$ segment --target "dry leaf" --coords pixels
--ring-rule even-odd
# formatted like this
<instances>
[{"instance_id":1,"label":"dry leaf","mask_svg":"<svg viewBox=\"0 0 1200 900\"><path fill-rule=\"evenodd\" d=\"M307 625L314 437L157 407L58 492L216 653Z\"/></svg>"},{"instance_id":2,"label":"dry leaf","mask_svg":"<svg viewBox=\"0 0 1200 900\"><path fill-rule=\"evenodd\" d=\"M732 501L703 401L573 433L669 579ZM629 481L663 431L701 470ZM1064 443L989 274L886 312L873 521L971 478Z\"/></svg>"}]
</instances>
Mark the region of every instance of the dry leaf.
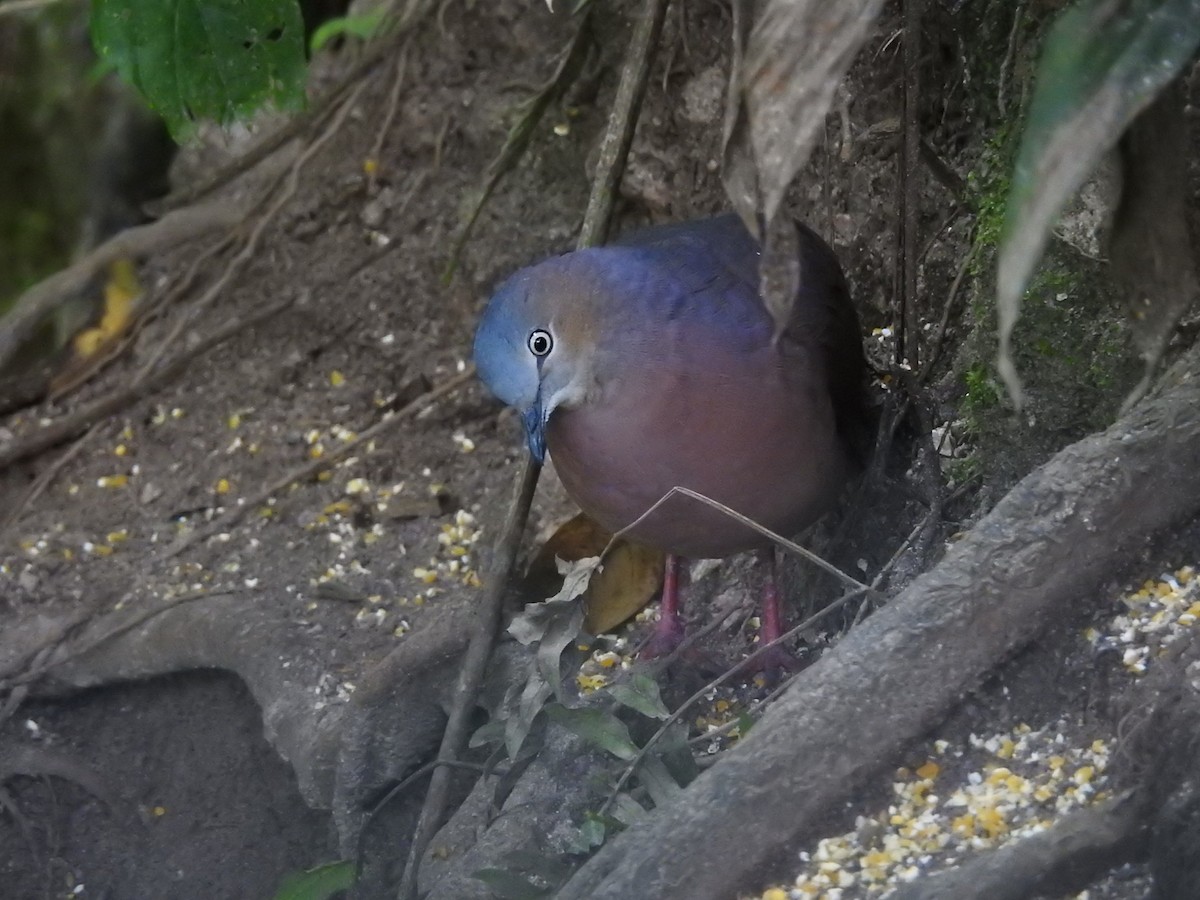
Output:
<instances>
[{"instance_id":1,"label":"dry leaf","mask_svg":"<svg viewBox=\"0 0 1200 900\"><path fill-rule=\"evenodd\" d=\"M102 316L96 326L80 333L74 340L74 346L77 357L81 360L87 360L103 348L124 335L132 321L134 301L141 295L142 290L133 261L127 258L120 258L112 263L109 270L109 277L104 288L104 306Z\"/></svg>"},{"instance_id":2,"label":"dry leaf","mask_svg":"<svg viewBox=\"0 0 1200 900\"><path fill-rule=\"evenodd\" d=\"M644 608L661 587L666 556L660 551L618 539L608 551L599 570L593 572L583 597L586 611L585 627L588 632L596 634L609 631ZM612 535L581 513L562 525L542 547L530 566L527 578L538 585L545 585L558 570L556 559L571 562L601 555L612 539ZM543 588L546 592L553 592L553 588Z\"/></svg>"}]
</instances>

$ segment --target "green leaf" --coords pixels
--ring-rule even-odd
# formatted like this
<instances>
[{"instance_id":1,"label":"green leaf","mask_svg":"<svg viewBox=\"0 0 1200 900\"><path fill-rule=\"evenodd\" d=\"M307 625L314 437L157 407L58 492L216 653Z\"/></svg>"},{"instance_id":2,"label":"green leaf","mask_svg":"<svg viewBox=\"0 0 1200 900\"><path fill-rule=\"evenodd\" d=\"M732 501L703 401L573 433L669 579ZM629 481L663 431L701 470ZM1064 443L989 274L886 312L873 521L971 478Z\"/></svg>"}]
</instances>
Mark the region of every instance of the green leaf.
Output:
<instances>
[{"instance_id":1,"label":"green leaf","mask_svg":"<svg viewBox=\"0 0 1200 900\"><path fill-rule=\"evenodd\" d=\"M608 691L618 702L650 718L665 719L671 714L662 701L658 685L653 679L639 672L626 682L620 682L611 686Z\"/></svg>"},{"instance_id":2,"label":"green leaf","mask_svg":"<svg viewBox=\"0 0 1200 900\"><path fill-rule=\"evenodd\" d=\"M351 859L323 865L301 873L295 873L287 876L273 900L327 900L336 894L350 889L355 884L355 863Z\"/></svg>"},{"instance_id":3,"label":"green leaf","mask_svg":"<svg viewBox=\"0 0 1200 900\"><path fill-rule=\"evenodd\" d=\"M311 52L316 53L336 37L346 35L364 40L368 40L375 35L384 18L384 10L376 10L365 14L343 16L328 20L318 27L313 33L310 40Z\"/></svg>"},{"instance_id":4,"label":"green leaf","mask_svg":"<svg viewBox=\"0 0 1200 900\"><path fill-rule=\"evenodd\" d=\"M542 676L538 669L532 668L521 694L515 715L510 715L505 721L505 746L510 759L516 759L536 719L552 692L552 687Z\"/></svg>"},{"instance_id":5,"label":"green leaf","mask_svg":"<svg viewBox=\"0 0 1200 900\"><path fill-rule=\"evenodd\" d=\"M591 575L601 567L599 557L591 557L572 562L558 561L559 571L565 577L561 589L553 596L544 601L526 604L523 612L514 617L507 631L520 643L527 646L544 639L548 631L559 619L565 609L569 610L579 605L577 599L586 591Z\"/></svg>"},{"instance_id":6,"label":"green leaf","mask_svg":"<svg viewBox=\"0 0 1200 900\"><path fill-rule=\"evenodd\" d=\"M740 737L744 739L749 733L756 723L755 719L749 712L743 711L738 715L738 726Z\"/></svg>"},{"instance_id":7,"label":"green leaf","mask_svg":"<svg viewBox=\"0 0 1200 900\"><path fill-rule=\"evenodd\" d=\"M669 726L656 744L656 750L676 783L685 786L691 783L700 773L688 741L688 728L684 723L677 721Z\"/></svg>"},{"instance_id":8,"label":"green leaf","mask_svg":"<svg viewBox=\"0 0 1200 900\"><path fill-rule=\"evenodd\" d=\"M551 889L539 887L525 877L504 869L494 868L487 868L471 873L473 877L485 883L495 896L503 900L534 900L547 896Z\"/></svg>"},{"instance_id":9,"label":"green leaf","mask_svg":"<svg viewBox=\"0 0 1200 900\"><path fill-rule=\"evenodd\" d=\"M559 857L544 851L517 849L504 854L502 861L507 869L553 884L561 884L576 868Z\"/></svg>"},{"instance_id":10,"label":"green leaf","mask_svg":"<svg viewBox=\"0 0 1200 900\"><path fill-rule=\"evenodd\" d=\"M613 816L621 823L626 826L630 826L646 816L646 809L628 794L620 793L614 799L612 807Z\"/></svg>"},{"instance_id":11,"label":"green leaf","mask_svg":"<svg viewBox=\"0 0 1200 900\"><path fill-rule=\"evenodd\" d=\"M213 119L223 124L248 115L268 104L297 109L304 101L305 62L302 18L297 0L140 0L92 0L91 36L99 57L115 66L121 77L138 89L178 139L186 134L198 119Z\"/></svg>"},{"instance_id":12,"label":"green leaf","mask_svg":"<svg viewBox=\"0 0 1200 900\"><path fill-rule=\"evenodd\" d=\"M505 735L505 722L499 719L491 719L473 732L468 741L468 747L474 749L492 744L498 744L503 742Z\"/></svg>"},{"instance_id":13,"label":"green leaf","mask_svg":"<svg viewBox=\"0 0 1200 900\"><path fill-rule=\"evenodd\" d=\"M592 708L572 709L556 704L549 704L545 708L547 715L553 721L592 744L626 761L634 759L638 753L638 749L632 740L626 726L614 714L598 709Z\"/></svg>"},{"instance_id":14,"label":"green leaf","mask_svg":"<svg viewBox=\"0 0 1200 900\"><path fill-rule=\"evenodd\" d=\"M596 848L602 845L605 839L606 829L604 821L589 813L576 833L569 839L569 848L571 852L582 855L590 854Z\"/></svg>"},{"instance_id":15,"label":"green leaf","mask_svg":"<svg viewBox=\"0 0 1200 900\"><path fill-rule=\"evenodd\" d=\"M550 686L556 698L562 698L561 657L566 647L578 638L583 625L585 613L582 603L572 602L568 604L553 604L556 608L537 649L536 656L537 667L543 677Z\"/></svg>"},{"instance_id":16,"label":"green leaf","mask_svg":"<svg viewBox=\"0 0 1200 900\"><path fill-rule=\"evenodd\" d=\"M1200 0L1083 0L1062 13L1047 35L1009 195L998 267L997 301L1000 343L998 369L1017 407L1023 402L1021 385L1011 355L1011 336L1020 311L1020 302L1059 211L1084 182L1099 159L1114 145L1134 117L1176 76L1200 44Z\"/></svg>"},{"instance_id":17,"label":"green leaf","mask_svg":"<svg viewBox=\"0 0 1200 900\"><path fill-rule=\"evenodd\" d=\"M674 801L682 792L682 788L674 778L661 758L651 755L647 755L638 766L637 771L639 781L649 794L656 807L660 807Z\"/></svg>"}]
</instances>

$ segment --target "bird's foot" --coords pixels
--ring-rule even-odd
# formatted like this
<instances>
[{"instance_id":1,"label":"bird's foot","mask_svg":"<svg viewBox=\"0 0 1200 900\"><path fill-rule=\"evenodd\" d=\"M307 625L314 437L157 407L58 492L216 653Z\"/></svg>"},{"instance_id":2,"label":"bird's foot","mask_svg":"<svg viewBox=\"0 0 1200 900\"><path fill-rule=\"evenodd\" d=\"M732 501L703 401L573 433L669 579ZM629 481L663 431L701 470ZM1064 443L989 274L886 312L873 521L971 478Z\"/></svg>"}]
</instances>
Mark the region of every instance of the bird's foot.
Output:
<instances>
[{"instance_id":1,"label":"bird's foot","mask_svg":"<svg viewBox=\"0 0 1200 900\"><path fill-rule=\"evenodd\" d=\"M678 650L684 642L685 634L681 619L673 622L658 622L654 631L639 648L637 655L639 659L648 661L668 658ZM678 659L672 664L672 668L679 665L682 669L707 679L713 677L727 670L727 666L699 647L693 644L684 648Z\"/></svg>"},{"instance_id":2,"label":"bird's foot","mask_svg":"<svg viewBox=\"0 0 1200 900\"><path fill-rule=\"evenodd\" d=\"M802 663L793 653L781 645L774 645L748 658L738 666L738 674L743 677L764 676L768 681L773 682L789 676L802 669Z\"/></svg>"},{"instance_id":3,"label":"bird's foot","mask_svg":"<svg viewBox=\"0 0 1200 900\"><path fill-rule=\"evenodd\" d=\"M685 633L682 622L676 617L664 617L657 622L652 633L642 646L638 654L640 658L649 659L655 659L667 656L674 652L683 641Z\"/></svg>"}]
</instances>

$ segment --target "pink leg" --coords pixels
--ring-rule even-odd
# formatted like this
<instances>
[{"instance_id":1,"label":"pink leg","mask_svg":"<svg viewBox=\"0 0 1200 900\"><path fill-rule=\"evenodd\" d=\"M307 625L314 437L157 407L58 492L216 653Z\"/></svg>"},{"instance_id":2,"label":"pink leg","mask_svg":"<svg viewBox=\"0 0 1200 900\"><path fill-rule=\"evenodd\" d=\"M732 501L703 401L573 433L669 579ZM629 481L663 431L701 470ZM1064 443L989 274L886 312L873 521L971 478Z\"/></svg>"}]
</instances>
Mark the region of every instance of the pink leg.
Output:
<instances>
[{"instance_id":1,"label":"pink leg","mask_svg":"<svg viewBox=\"0 0 1200 900\"><path fill-rule=\"evenodd\" d=\"M780 594L778 584L775 554L773 550L762 551L761 557L765 557L766 573L764 580L761 610L760 644L764 644L779 638L784 632L782 618Z\"/></svg>"},{"instance_id":2,"label":"pink leg","mask_svg":"<svg viewBox=\"0 0 1200 900\"><path fill-rule=\"evenodd\" d=\"M763 588L758 647L778 639L785 631L781 606L781 598L778 583L775 551L772 548L760 552L759 556L765 566L766 571L763 581ZM798 661L783 645L778 645L765 651L747 663L745 667L747 672L766 672L781 669L787 671L795 670L799 665Z\"/></svg>"},{"instance_id":3,"label":"pink leg","mask_svg":"<svg viewBox=\"0 0 1200 900\"><path fill-rule=\"evenodd\" d=\"M653 658L667 655L681 643L684 635L684 628L680 615L679 577L682 561L678 556L667 554L666 559L659 620L641 655L647 658Z\"/></svg>"}]
</instances>

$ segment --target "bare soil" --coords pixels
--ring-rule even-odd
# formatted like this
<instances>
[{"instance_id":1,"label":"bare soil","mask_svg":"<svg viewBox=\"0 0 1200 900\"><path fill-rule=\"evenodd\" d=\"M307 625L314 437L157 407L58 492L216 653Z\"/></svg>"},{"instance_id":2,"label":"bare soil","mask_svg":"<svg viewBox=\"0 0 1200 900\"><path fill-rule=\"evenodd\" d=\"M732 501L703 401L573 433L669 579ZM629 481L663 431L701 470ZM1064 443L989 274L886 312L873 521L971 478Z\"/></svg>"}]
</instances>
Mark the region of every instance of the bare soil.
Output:
<instances>
[{"instance_id":1,"label":"bare soil","mask_svg":"<svg viewBox=\"0 0 1200 900\"><path fill-rule=\"evenodd\" d=\"M529 2L448 5L415 35L401 76L392 57L371 71L344 121L299 172L296 191L265 229L250 261L171 344L167 335L232 261L238 245L202 260L195 284L99 376L68 397L9 417L0 440L16 442L129 380L161 345L176 355L230 321L287 298L291 306L196 358L180 378L102 421L79 440L0 471L4 512L21 511L0 550L0 680L13 698L0 730L0 894L7 898L270 898L286 874L346 856L378 796L434 754L478 589L462 572L484 570L523 451L516 422L474 383L443 397L327 470L283 488L213 537L174 553L178 541L252 499L265 486L365 430L466 365L474 320L492 285L518 266L573 246L628 29L625 8L598 16L599 48L582 80L539 126L529 151L486 206L450 283L442 280L450 247L523 98L547 78L575 23ZM894 256L899 59L889 39L899 20L886 15L848 83L844 116L854 147L841 152L839 116L790 197L791 208L832 239L847 271L867 334L888 323ZM625 179L618 228L698 216L725 208L718 172L729 11L716 3L673 7ZM1083 600L1058 627L964 701L947 733L993 732L1018 721L1074 720L1081 734L1118 731L1126 680L1074 638L1108 613L1107 601ZM877 573L926 514L931 472L914 458L907 442L891 461L885 478L822 527L817 539L833 561L852 572ZM1013 467L955 493L918 556L906 556L886 587L892 593L913 579L1020 474L1081 432L1079 421L1044 439ZM931 244L922 273L923 319L934 325L967 245L967 215L944 183L923 178L921 220ZM969 104L949 91L930 108L935 148L963 175L978 158L987 135L966 120ZM698 583L693 625L707 624L713 609L736 611L754 592L749 564L735 559ZM142 262L142 282L153 297L170 293L213 242L196 242ZM1113 588L1194 555L1194 525L1112 572ZM547 473L529 531L529 549L570 511L561 490ZM394 871L419 801L419 787L396 803L380 841ZM798 563L788 563L794 621L835 594ZM963 390L950 352L934 376L938 422L954 419ZM466 513L481 534L456 574L440 537ZM733 661L748 650L753 634L738 626L716 631L704 648L715 659ZM352 48L315 65L313 93L330 86L354 61ZM929 64L931 95L957 72L948 38ZM1113 879L1091 896L1145 897L1140 871ZM806 637L799 653L813 657L850 622L841 620ZM225 189L230 198L261 190L271 177L254 171ZM972 325L961 311L950 319L949 347L958 350ZM501 695L511 675L499 664L488 690ZM44 491L24 506L26 492L55 466ZM869 337L875 358L886 360L887 338ZM683 674L668 695L691 686Z\"/></svg>"}]
</instances>

